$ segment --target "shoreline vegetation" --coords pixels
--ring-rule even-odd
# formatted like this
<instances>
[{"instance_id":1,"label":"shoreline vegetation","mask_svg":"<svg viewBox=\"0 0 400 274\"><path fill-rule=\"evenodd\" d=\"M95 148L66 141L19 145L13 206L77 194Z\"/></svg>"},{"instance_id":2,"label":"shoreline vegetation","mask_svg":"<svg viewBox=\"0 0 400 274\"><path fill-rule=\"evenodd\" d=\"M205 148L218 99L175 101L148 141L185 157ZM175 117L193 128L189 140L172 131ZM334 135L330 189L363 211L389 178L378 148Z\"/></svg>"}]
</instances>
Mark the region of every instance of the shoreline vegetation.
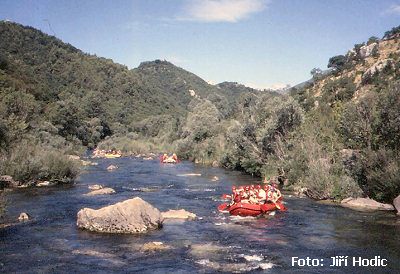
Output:
<instances>
[{"instance_id":1,"label":"shoreline vegetation","mask_svg":"<svg viewBox=\"0 0 400 274\"><path fill-rule=\"evenodd\" d=\"M138 68L131 70L110 60L86 54L72 46L32 28L9 22L0 21L0 175L7 175L24 185L32 182L55 181L70 182L78 175L79 166L67 155L82 155L86 149L120 150L125 155L176 152L179 158L240 171L259 177L275 178L284 189L302 193L315 200L329 200L340 201L349 197L369 197L379 202L390 203L400 194L400 26L385 33L382 39L372 37L365 43L355 45L348 53L330 58L327 71L316 68L311 71L312 79L292 88L285 95L269 90L255 90L236 83L209 84L195 75L164 61L143 62Z\"/></svg>"}]
</instances>

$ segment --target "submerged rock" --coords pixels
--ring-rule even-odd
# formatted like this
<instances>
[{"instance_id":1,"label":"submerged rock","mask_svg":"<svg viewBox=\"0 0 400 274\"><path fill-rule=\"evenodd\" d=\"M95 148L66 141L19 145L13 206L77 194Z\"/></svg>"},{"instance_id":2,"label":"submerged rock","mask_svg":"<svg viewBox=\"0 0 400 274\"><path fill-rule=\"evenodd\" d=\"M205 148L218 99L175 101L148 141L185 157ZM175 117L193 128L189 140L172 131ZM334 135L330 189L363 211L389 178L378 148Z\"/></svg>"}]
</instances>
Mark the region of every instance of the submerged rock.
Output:
<instances>
[{"instance_id":1,"label":"submerged rock","mask_svg":"<svg viewBox=\"0 0 400 274\"><path fill-rule=\"evenodd\" d=\"M197 264L207 267L211 269L215 272L239 273L244 272L248 272L256 270L263 270L270 269L274 267L274 264L270 263L264 263L248 264L244 263L226 262L217 262L211 261L208 259L204 259L202 260L196 261Z\"/></svg>"},{"instance_id":2,"label":"submerged rock","mask_svg":"<svg viewBox=\"0 0 400 274\"><path fill-rule=\"evenodd\" d=\"M44 187L53 186L57 185L57 182L44 181L40 181L36 183L36 186L39 187Z\"/></svg>"},{"instance_id":3,"label":"submerged rock","mask_svg":"<svg viewBox=\"0 0 400 274\"><path fill-rule=\"evenodd\" d=\"M396 196L398 197L394 199L393 204L397 211L397 215L399 215L400 217L400 195L398 196Z\"/></svg>"},{"instance_id":4,"label":"submerged rock","mask_svg":"<svg viewBox=\"0 0 400 274\"><path fill-rule=\"evenodd\" d=\"M88 189L91 190L98 190L103 188L103 186L98 184L96 184L88 186Z\"/></svg>"},{"instance_id":5,"label":"submerged rock","mask_svg":"<svg viewBox=\"0 0 400 274\"><path fill-rule=\"evenodd\" d=\"M140 250L143 252L150 252L159 251L168 250L172 248L168 245L163 244L165 243L159 242L150 242L143 245Z\"/></svg>"},{"instance_id":6,"label":"submerged rock","mask_svg":"<svg viewBox=\"0 0 400 274\"><path fill-rule=\"evenodd\" d=\"M107 167L108 172L109 171L112 171L118 169L118 166L114 165L111 165Z\"/></svg>"},{"instance_id":7,"label":"submerged rock","mask_svg":"<svg viewBox=\"0 0 400 274\"><path fill-rule=\"evenodd\" d=\"M117 192L114 189L110 188L99 188L101 189L94 190L84 195L87 196L104 195L109 194L113 194Z\"/></svg>"},{"instance_id":8,"label":"submerged rock","mask_svg":"<svg viewBox=\"0 0 400 274\"><path fill-rule=\"evenodd\" d=\"M341 204L342 206L358 210L377 210L390 211L394 210L394 209L393 205L380 203L372 199L368 198L347 198L343 200L342 199Z\"/></svg>"},{"instance_id":9,"label":"submerged rock","mask_svg":"<svg viewBox=\"0 0 400 274\"><path fill-rule=\"evenodd\" d=\"M24 212L20 213L20 214L18 218L18 221L22 222L24 221L28 221L30 219L28 214Z\"/></svg>"},{"instance_id":10,"label":"submerged rock","mask_svg":"<svg viewBox=\"0 0 400 274\"><path fill-rule=\"evenodd\" d=\"M215 182L219 180L220 179L216 176L215 176L210 180L213 182Z\"/></svg>"},{"instance_id":11,"label":"submerged rock","mask_svg":"<svg viewBox=\"0 0 400 274\"><path fill-rule=\"evenodd\" d=\"M95 250L87 249L83 249L81 250L73 250L72 253L73 255L82 256L88 256L98 258L105 261L107 264L111 264L114 266L120 267L125 266L126 262L120 259L117 255L110 253Z\"/></svg>"},{"instance_id":12,"label":"submerged rock","mask_svg":"<svg viewBox=\"0 0 400 274\"><path fill-rule=\"evenodd\" d=\"M225 251L229 250L229 247L222 246L216 245L212 243L206 243L204 244L194 244L190 245L190 255L193 256L197 258L204 258L211 257L209 256L215 257L215 254L220 254L224 252Z\"/></svg>"},{"instance_id":13,"label":"submerged rock","mask_svg":"<svg viewBox=\"0 0 400 274\"><path fill-rule=\"evenodd\" d=\"M136 198L131 199L101 208L97 210L86 208L80 210L77 215L77 226L92 231L107 233L144 233L149 230L161 228L162 226L163 219L159 210L137 196Z\"/></svg>"},{"instance_id":14,"label":"submerged rock","mask_svg":"<svg viewBox=\"0 0 400 274\"><path fill-rule=\"evenodd\" d=\"M161 213L163 218L166 219L187 219L192 220L196 218L196 214L189 212L183 209L179 209L181 210L170 210Z\"/></svg>"},{"instance_id":15,"label":"submerged rock","mask_svg":"<svg viewBox=\"0 0 400 274\"><path fill-rule=\"evenodd\" d=\"M143 192L155 192L160 190L158 188L154 188L142 187L143 188L139 188L138 191Z\"/></svg>"},{"instance_id":16,"label":"submerged rock","mask_svg":"<svg viewBox=\"0 0 400 274\"><path fill-rule=\"evenodd\" d=\"M143 160L153 160L153 158L151 157L144 157Z\"/></svg>"}]
</instances>

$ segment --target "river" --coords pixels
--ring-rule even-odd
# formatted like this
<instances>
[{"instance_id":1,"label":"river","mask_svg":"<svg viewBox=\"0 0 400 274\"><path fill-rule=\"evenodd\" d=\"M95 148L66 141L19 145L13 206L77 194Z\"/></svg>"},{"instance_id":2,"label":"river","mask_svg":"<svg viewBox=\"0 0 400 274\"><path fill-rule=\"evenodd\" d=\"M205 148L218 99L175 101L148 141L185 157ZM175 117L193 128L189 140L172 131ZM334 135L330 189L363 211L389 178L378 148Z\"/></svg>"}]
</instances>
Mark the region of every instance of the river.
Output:
<instances>
[{"instance_id":1,"label":"river","mask_svg":"<svg viewBox=\"0 0 400 274\"><path fill-rule=\"evenodd\" d=\"M285 199L288 211L257 218L231 217L216 210L222 193L229 193L232 184L255 184L257 179L237 172L197 165L190 162L184 162L177 165L164 165L156 161L145 161L137 158L97 159L99 165L87 167L79 177L74 185L14 190L7 195L8 202L7 217L15 219L21 211L29 213L33 220L0 230L1 247L0 268L1 273L111 273L137 272L142 273L244 272L267 273L341 273L345 272L362 273L372 272L385 273L400 273L400 220L391 213L363 213L336 206L326 205L286 195ZM139 196L162 211L170 209L185 209L196 214L199 218L193 221L167 221L161 230L153 231L145 235L115 235L94 233L78 229L76 225L76 213L83 207L97 208L131 198ZM360 257L370 259L376 256L387 259L387 267L353 267L351 259ZM91 184L101 184L115 189L117 194L91 197L84 195ZM159 241L173 248L169 250L156 252L141 252L140 247L146 242ZM323 266L292 266L292 257L319 259ZM348 256L348 266L329 267L332 256ZM120 169L110 172L105 169L110 164L117 164ZM202 176L185 176L191 173L196 173ZM215 182L211 180L215 175L220 179Z\"/></svg>"}]
</instances>

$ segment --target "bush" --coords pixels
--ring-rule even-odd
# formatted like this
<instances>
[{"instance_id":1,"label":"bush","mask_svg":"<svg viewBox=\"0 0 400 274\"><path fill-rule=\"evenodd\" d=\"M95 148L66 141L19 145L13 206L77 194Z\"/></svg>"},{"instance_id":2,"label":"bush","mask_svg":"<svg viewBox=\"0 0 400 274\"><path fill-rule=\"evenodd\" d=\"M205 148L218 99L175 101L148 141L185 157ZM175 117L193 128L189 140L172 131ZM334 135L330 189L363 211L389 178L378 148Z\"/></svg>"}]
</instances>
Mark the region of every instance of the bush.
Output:
<instances>
[{"instance_id":1,"label":"bush","mask_svg":"<svg viewBox=\"0 0 400 274\"><path fill-rule=\"evenodd\" d=\"M362 157L359 158L352 169L352 173L365 193L368 196L379 201L391 203L400 193L400 158L393 152L388 150L382 149L377 151L368 150L363 153Z\"/></svg>"},{"instance_id":2,"label":"bush","mask_svg":"<svg viewBox=\"0 0 400 274\"><path fill-rule=\"evenodd\" d=\"M400 151L400 111L399 113L400 105L400 84L398 81L395 85L389 87L387 91L383 92L380 99L377 104L378 112L378 117L376 127L376 134L380 144L383 146L390 148L397 151Z\"/></svg>"},{"instance_id":3,"label":"bush","mask_svg":"<svg viewBox=\"0 0 400 274\"><path fill-rule=\"evenodd\" d=\"M24 141L20 144L16 146L9 152L7 156L3 156L0 160L0 174L4 174L11 175L14 179L24 183L32 181L42 180L70 182L72 180L78 175L78 168L77 164L66 156L60 151L47 151L46 149Z\"/></svg>"},{"instance_id":4,"label":"bush","mask_svg":"<svg viewBox=\"0 0 400 274\"><path fill-rule=\"evenodd\" d=\"M340 71L344 69L346 62L346 57L343 55L339 55L332 57L329 60L327 68L332 68L338 71Z\"/></svg>"},{"instance_id":5,"label":"bush","mask_svg":"<svg viewBox=\"0 0 400 274\"><path fill-rule=\"evenodd\" d=\"M375 139L373 134L374 126L376 118L376 112L375 108L376 96L372 95L363 97L358 103L349 102L349 103L345 105L343 112L340 118L340 121L338 126L338 130L341 136L343 142L348 148L357 149L371 148L374 144Z\"/></svg>"}]
</instances>

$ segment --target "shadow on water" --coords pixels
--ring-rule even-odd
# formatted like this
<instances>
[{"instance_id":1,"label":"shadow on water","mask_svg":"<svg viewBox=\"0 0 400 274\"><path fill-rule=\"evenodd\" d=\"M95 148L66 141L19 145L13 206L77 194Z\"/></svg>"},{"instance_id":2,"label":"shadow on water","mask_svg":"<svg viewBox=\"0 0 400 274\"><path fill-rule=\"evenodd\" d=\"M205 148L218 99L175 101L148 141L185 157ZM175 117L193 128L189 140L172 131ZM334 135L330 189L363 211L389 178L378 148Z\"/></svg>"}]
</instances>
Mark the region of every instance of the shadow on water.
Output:
<instances>
[{"instance_id":1,"label":"shadow on water","mask_svg":"<svg viewBox=\"0 0 400 274\"><path fill-rule=\"evenodd\" d=\"M8 217L14 219L22 212L28 212L32 217L31 221L0 230L1 246L0 269L3 273L90 272L102 273L117 272L165 273L214 272L306 272L310 273L347 272L366 273L377 269L365 267L313 267L305 268L291 266L291 257L324 259L327 263L333 255L369 257L379 256L388 260L389 266L378 271L400 273L400 220L390 213L362 213L339 207L320 204L304 199L286 197L288 211L258 218L242 218L220 213L216 210L221 194L229 192L232 184L249 184L257 182L253 177L217 168L203 167L186 162L176 165L163 165L155 161L144 161L140 159L122 158L98 160L99 165L88 167L73 185L47 188L23 189L9 193ZM83 207L98 208L138 196L162 210L183 208L196 214L200 218L195 221L166 221L163 229L143 235L113 235L93 233L76 229L76 213ZM93 197L84 196L90 184L99 184L116 189L117 194ZM153 241L161 241L172 249L155 253L141 251L141 245ZM105 171L109 164L117 164L120 168L111 172ZM219 181L211 181L214 176L218 177Z\"/></svg>"}]
</instances>

